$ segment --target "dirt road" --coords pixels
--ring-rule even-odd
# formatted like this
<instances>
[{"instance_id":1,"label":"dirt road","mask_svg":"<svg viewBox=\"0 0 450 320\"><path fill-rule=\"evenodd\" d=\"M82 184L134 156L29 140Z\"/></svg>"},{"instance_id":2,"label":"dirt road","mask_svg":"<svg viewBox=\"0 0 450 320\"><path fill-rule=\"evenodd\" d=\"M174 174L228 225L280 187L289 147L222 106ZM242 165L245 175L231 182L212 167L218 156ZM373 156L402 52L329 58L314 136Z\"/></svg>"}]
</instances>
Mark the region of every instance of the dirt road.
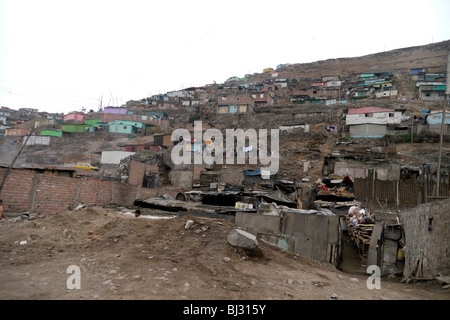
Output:
<instances>
[{"instance_id":1,"label":"dirt road","mask_svg":"<svg viewBox=\"0 0 450 320\"><path fill-rule=\"evenodd\" d=\"M227 235L235 227L232 223L220 220L186 216L167 219L150 219L143 216L136 218L112 209L93 207L48 216L38 215L29 219L15 218L0 222L0 299L99 300L121 299L176 300L188 299L225 300L249 299L254 300L329 300L332 296L340 300L353 299L377 300L382 299L450 299L450 293L435 282L408 284L400 283L399 279L381 279L381 289L368 290L366 283L368 277L363 274L351 274L339 271L332 267L259 241L259 251L249 254L227 244ZM75 273L67 273L69 266L80 267L80 289L67 289L77 281L72 281ZM189 219L196 221L192 227L185 230L185 222Z\"/></svg>"}]
</instances>

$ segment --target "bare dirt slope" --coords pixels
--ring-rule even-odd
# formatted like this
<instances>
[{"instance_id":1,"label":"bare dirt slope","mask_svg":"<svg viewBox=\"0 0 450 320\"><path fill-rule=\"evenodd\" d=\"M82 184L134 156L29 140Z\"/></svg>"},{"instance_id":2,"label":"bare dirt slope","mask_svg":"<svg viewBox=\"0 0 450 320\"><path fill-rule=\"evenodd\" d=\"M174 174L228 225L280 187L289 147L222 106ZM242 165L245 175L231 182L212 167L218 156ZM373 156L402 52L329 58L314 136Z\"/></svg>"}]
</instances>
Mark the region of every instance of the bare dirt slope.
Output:
<instances>
[{"instance_id":1,"label":"bare dirt slope","mask_svg":"<svg viewBox=\"0 0 450 320\"><path fill-rule=\"evenodd\" d=\"M382 279L381 290L369 290L366 285L367 276L360 274L347 274L336 269L260 241L258 251L250 254L229 245L226 240L229 232L235 227L232 223L220 220L187 216L155 220L120 213L116 210L94 207L47 216L38 216L30 220L11 219L0 222L0 299L163 299L202 299L215 300L260 299L296 300L303 299L329 299L335 293L339 299L450 299L450 292L444 290L435 282L407 284L391 279ZM80 266L81 272L81 289L67 289L67 279L72 275L67 273L67 268L72 265ZM187 219L193 219L196 223L186 231L184 227ZM27 244L19 245L22 240L27 240Z\"/></svg>"}]
</instances>

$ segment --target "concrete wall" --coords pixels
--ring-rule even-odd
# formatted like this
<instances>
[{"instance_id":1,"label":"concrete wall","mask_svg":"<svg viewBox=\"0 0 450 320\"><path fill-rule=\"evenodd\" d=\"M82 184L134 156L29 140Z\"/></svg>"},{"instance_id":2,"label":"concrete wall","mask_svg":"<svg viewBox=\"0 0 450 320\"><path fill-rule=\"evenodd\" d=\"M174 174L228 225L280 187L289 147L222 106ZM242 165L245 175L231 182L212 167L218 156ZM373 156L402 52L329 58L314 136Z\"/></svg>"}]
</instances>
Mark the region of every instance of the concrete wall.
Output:
<instances>
[{"instance_id":1,"label":"concrete wall","mask_svg":"<svg viewBox=\"0 0 450 320\"><path fill-rule=\"evenodd\" d=\"M24 145L26 141L26 145L49 145L50 143L50 136L30 136L27 141L27 137L24 137L23 139L23 143Z\"/></svg>"},{"instance_id":2,"label":"concrete wall","mask_svg":"<svg viewBox=\"0 0 450 320\"><path fill-rule=\"evenodd\" d=\"M374 138L377 138L385 136L387 132L387 128L386 125L376 124L372 124L366 123L368 124L353 124L349 126L349 130L351 138L352 137Z\"/></svg>"},{"instance_id":3,"label":"concrete wall","mask_svg":"<svg viewBox=\"0 0 450 320\"><path fill-rule=\"evenodd\" d=\"M400 219L403 226L405 237L405 244L404 253L405 259L404 276L409 277L415 277L425 279L433 279L439 274L446 275L450 275L450 244L449 240L450 232L450 199L424 204L410 210L400 212Z\"/></svg>"}]
</instances>

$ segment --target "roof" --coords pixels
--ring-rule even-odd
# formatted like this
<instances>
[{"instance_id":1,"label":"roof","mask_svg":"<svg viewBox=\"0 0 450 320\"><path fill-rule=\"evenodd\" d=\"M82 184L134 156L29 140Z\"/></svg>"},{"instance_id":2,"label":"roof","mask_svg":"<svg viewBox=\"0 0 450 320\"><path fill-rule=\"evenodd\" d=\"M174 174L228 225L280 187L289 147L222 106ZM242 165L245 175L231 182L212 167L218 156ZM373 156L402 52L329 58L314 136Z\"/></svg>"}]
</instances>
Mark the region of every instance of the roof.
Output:
<instances>
[{"instance_id":1,"label":"roof","mask_svg":"<svg viewBox=\"0 0 450 320\"><path fill-rule=\"evenodd\" d=\"M359 114L368 113L387 112L394 112L394 110L375 107L367 107L365 108L358 108L350 109L348 110L348 114Z\"/></svg>"}]
</instances>

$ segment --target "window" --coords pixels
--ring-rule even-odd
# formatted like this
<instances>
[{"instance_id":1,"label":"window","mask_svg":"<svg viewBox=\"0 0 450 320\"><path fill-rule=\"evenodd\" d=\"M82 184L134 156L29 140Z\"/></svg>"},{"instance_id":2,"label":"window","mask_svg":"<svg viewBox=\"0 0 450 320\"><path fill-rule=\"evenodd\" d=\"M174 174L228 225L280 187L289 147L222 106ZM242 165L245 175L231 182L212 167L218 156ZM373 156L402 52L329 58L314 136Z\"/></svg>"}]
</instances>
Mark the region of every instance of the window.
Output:
<instances>
[{"instance_id":1,"label":"window","mask_svg":"<svg viewBox=\"0 0 450 320\"><path fill-rule=\"evenodd\" d=\"M127 129L127 126L123 126L123 129Z\"/></svg>"},{"instance_id":2,"label":"window","mask_svg":"<svg viewBox=\"0 0 450 320\"><path fill-rule=\"evenodd\" d=\"M394 113L389 113L389 117L394 117Z\"/></svg>"},{"instance_id":3,"label":"window","mask_svg":"<svg viewBox=\"0 0 450 320\"><path fill-rule=\"evenodd\" d=\"M133 148L132 146L131 151L134 152L136 151L134 146Z\"/></svg>"},{"instance_id":4,"label":"window","mask_svg":"<svg viewBox=\"0 0 450 320\"><path fill-rule=\"evenodd\" d=\"M367 113L366 112L365 117L373 117L373 113Z\"/></svg>"}]
</instances>

